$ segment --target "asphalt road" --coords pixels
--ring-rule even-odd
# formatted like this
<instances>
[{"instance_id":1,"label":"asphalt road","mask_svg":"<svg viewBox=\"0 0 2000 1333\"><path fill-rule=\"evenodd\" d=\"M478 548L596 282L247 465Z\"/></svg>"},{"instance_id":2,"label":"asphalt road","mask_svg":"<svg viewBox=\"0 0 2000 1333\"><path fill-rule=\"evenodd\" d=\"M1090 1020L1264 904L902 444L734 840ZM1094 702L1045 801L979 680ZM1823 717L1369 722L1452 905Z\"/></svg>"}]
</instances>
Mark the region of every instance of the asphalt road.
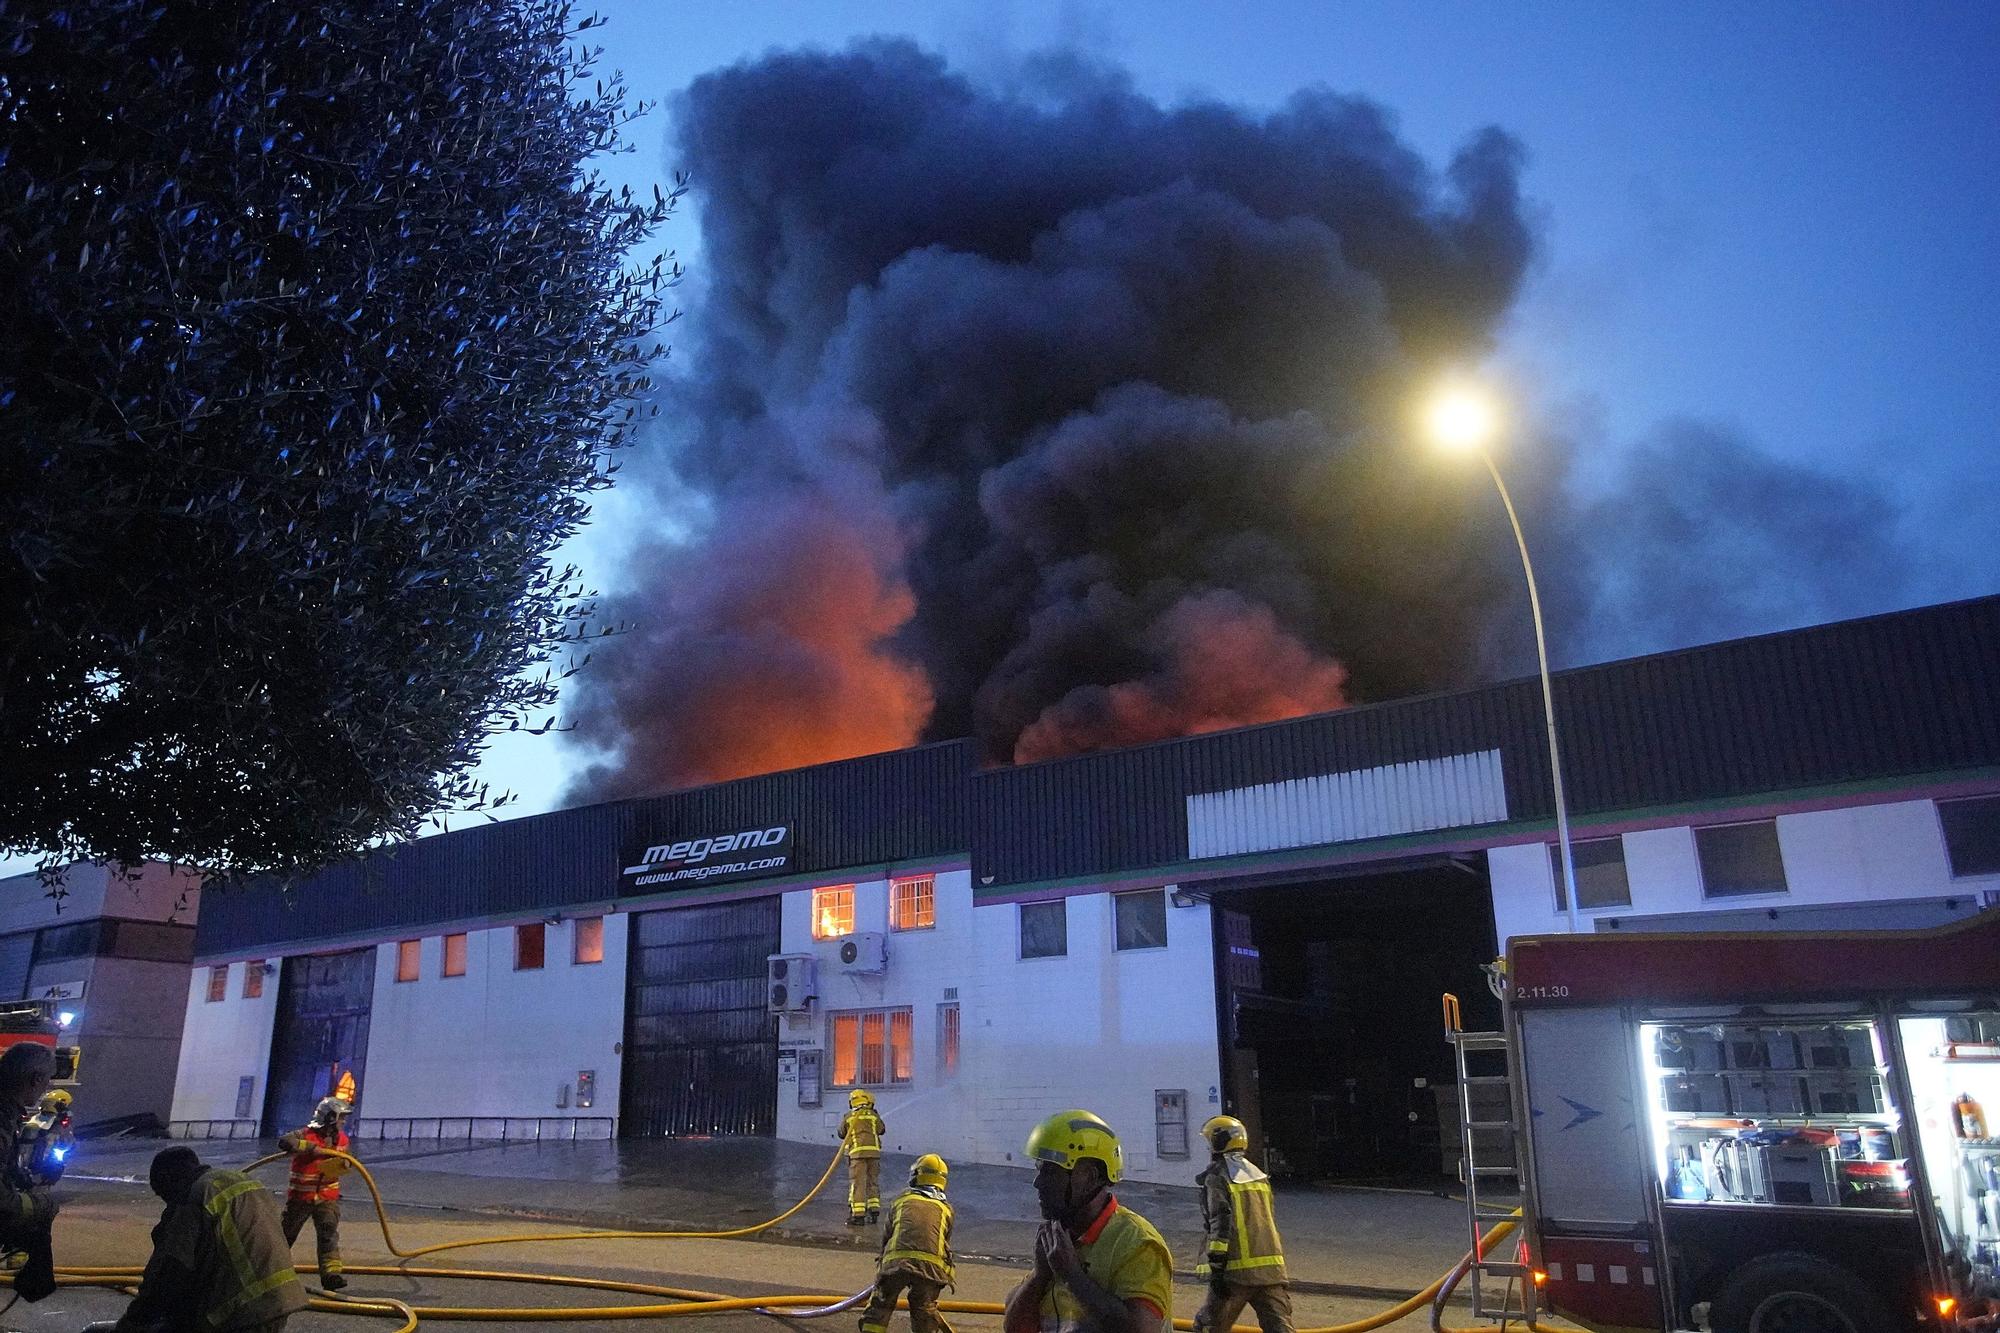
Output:
<instances>
[{"instance_id":1,"label":"asphalt road","mask_svg":"<svg viewBox=\"0 0 2000 1333\"><path fill-rule=\"evenodd\" d=\"M419 1262L441 1266L567 1273L741 1295L799 1292L852 1293L871 1281L872 1263L864 1253L793 1243L629 1240L553 1242L474 1249ZM140 1186L88 1181L72 1187L56 1231L57 1262L61 1266L142 1264L158 1207ZM579 1308L651 1303L648 1297L474 1280L355 1276L347 1295L387 1295L419 1305ZM0 1328L36 1333L73 1333L90 1321L117 1317L125 1298L108 1291L66 1287L37 1306L18 1304L0 1315ZM562 1229L484 1217L435 1217L416 1212L394 1218L398 1242L406 1248L447 1240ZM351 1202L344 1236L349 1263L391 1263L369 1207ZM1380 1308L1379 1301L1302 1294L1296 1302L1301 1326L1349 1321ZM1020 1276L1017 1268L993 1264L961 1263L959 1297L998 1301ZM348 1333L393 1326L384 1318L310 1312L291 1321L295 1333ZM669 1321L596 1318L553 1324L525 1321L485 1322L482 1328L609 1330L667 1327ZM756 1315L710 1315L673 1321L681 1333L747 1333L771 1321ZM815 1321L785 1321L798 1333L849 1333L858 1317L850 1312ZM996 1316L952 1316L954 1327L969 1332L998 1329ZM1176 1288L1177 1313L1191 1315L1202 1293L1198 1285L1184 1284ZM310 1231L298 1243L302 1277L310 1273ZM1412 1330L1425 1326L1420 1314L1393 1327Z\"/></svg>"}]
</instances>

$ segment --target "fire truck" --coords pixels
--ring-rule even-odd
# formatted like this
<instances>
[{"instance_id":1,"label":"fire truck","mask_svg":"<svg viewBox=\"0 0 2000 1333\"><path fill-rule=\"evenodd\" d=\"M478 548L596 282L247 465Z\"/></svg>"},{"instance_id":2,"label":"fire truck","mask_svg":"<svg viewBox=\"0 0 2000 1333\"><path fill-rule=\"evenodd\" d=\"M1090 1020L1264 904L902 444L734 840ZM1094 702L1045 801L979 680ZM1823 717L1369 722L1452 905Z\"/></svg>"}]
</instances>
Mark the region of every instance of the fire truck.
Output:
<instances>
[{"instance_id":1,"label":"fire truck","mask_svg":"<svg viewBox=\"0 0 2000 1333\"><path fill-rule=\"evenodd\" d=\"M1916 932L1563 935L1516 939L1491 979L1503 1002L1503 1032L1456 1032L1455 1003L1447 996L1447 1025L1469 1109L1481 1084L1506 1083L1512 1120L1465 1118L1462 1145L1474 1236L1494 1210L1492 1176L1518 1176L1522 1233L1473 1256L1470 1291L1479 1315L1509 1321L1551 1312L1595 1330L1711 1330L1715 1333L1892 1333L1994 1329L2000 1306L2000 1129L1990 1117L2000 1112L2000 908L1951 926Z\"/></svg>"}]
</instances>

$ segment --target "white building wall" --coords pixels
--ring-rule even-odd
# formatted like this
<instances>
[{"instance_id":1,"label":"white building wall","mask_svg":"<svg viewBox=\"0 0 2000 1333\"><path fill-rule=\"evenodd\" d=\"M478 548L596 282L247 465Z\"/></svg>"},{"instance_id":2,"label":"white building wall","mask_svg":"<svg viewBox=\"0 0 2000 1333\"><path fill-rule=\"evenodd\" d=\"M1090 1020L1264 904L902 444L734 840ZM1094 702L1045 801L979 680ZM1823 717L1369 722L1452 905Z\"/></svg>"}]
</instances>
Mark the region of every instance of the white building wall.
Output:
<instances>
[{"instance_id":1,"label":"white building wall","mask_svg":"<svg viewBox=\"0 0 2000 1333\"><path fill-rule=\"evenodd\" d=\"M261 997L245 999L243 993L245 969L259 964L239 962L228 965L228 985L223 999L211 1002L207 999L210 967L194 967L187 979L185 1018L174 1087L171 1119L174 1123L235 1120L240 1078L254 1078L248 1120L261 1120L279 987L275 968L264 980ZM91 1071L86 1063L84 1075L87 1082ZM255 1135L254 1122L246 1132Z\"/></svg>"},{"instance_id":2,"label":"white building wall","mask_svg":"<svg viewBox=\"0 0 2000 1333\"><path fill-rule=\"evenodd\" d=\"M398 943L379 944L360 1112L363 1132L373 1132L377 1121L410 1118L617 1117L630 914L613 913L604 917L602 962L574 962L576 921L570 918L547 928L543 968L516 971L514 926L468 931L465 976L443 977L443 934L421 937L419 979L397 982ZM593 1070L597 1087L592 1108L575 1106L577 1075Z\"/></svg>"},{"instance_id":3,"label":"white building wall","mask_svg":"<svg viewBox=\"0 0 2000 1333\"><path fill-rule=\"evenodd\" d=\"M1631 905L1582 911L1587 930L1593 920L1771 908L1819 907L1955 897L1970 900L1982 892L2000 891L2000 877L1953 878L1933 801L1899 801L1778 815L1776 825L1789 890L1783 894L1705 898L1693 828L1685 825L1625 832L1623 847L1631 893ZM1503 945L1512 936L1566 931L1566 916L1556 910L1554 874L1546 841L1492 848L1488 854L1497 930Z\"/></svg>"},{"instance_id":4,"label":"white building wall","mask_svg":"<svg viewBox=\"0 0 2000 1333\"><path fill-rule=\"evenodd\" d=\"M1163 950L1115 951L1111 895L1091 892L1067 898L1068 955L1049 959L1019 959L1018 907L1012 903L974 908L968 870L937 874L935 929L888 933L888 968L878 976L842 972L837 961L838 942L811 940L811 890L787 892L782 909L782 951L817 956L819 1002L814 1013L780 1022L780 1045L823 1050L823 1106L802 1109L796 1080L780 1081L777 1134L783 1138L832 1146L848 1090L832 1087L829 1012L907 1006L912 1010L913 1081L906 1087L874 1088L892 1153L939 1152L951 1161L1017 1164L1031 1126L1053 1111L1082 1105L1106 1117L1125 1141L1129 1173L1137 1179L1183 1182L1193 1170L1185 1160L1160 1161L1155 1155L1154 1090L1184 1090L1193 1132L1215 1108L1218 1074L1212 943L1207 905L1167 909L1168 945ZM960 1008L961 1050L958 1076L948 1080L939 1069L938 1008L955 987ZM856 884L856 931L888 931L888 880L880 878Z\"/></svg>"}]
</instances>

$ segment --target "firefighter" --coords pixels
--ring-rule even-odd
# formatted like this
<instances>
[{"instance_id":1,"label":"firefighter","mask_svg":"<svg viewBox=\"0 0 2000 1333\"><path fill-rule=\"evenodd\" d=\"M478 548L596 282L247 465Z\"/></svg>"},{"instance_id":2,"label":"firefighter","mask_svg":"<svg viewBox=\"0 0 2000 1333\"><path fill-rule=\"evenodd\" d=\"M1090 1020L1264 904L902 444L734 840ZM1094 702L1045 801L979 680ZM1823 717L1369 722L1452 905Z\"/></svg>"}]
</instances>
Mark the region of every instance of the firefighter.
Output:
<instances>
[{"instance_id":1,"label":"firefighter","mask_svg":"<svg viewBox=\"0 0 2000 1333\"><path fill-rule=\"evenodd\" d=\"M115 1326L119 1333L276 1333L284 1328L290 1314L306 1309L309 1299L292 1266L275 1197L249 1177L236 1171L206 1167L191 1148L175 1145L154 1156L150 1172L151 1187L167 1205L152 1234L154 1244L137 1295Z\"/></svg>"},{"instance_id":2,"label":"firefighter","mask_svg":"<svg viewBox=\"0 0 2000 1333\"><path fill-rule=\"evenodd\" d=\"M1007 1298L1003 1333L1166 1333L1171 1323L1172 1257L1159 1232L1142 1217L1119 1203L1110 1188L1122 1178L1122 1149L1115 1133L1100 1117L1082 1109L1053 1114L1033 1130L1023 1151L1037 1164L1034 1184L1044 1221L1037 1236L1032 1273Z\"/></svg>"},{"instance_id":3,"label":"firefighter","mask_svg":"<svg viewBox=\"0 0 2000 1333\"><path fill-rule=\"evenodd\" d=\"M340 1179L348 1164L343 1160L324 1156L328 1150L348 1152L351 1140L344 1130L344 1122L351 1109L351 1102L338 1094L321 1099L309 1126L280 1138L279 1147L292 1155L288 1193L282 1219L283 1233L288 1246L294 1243L309 1219L315 1229L319 1277L325 1290L336 1291L347 1286L339 1247Z\"/></svg>"},{"instance_id":4,"label":"firefighter","mask_svg":"<svg viewBox=\"0 0 2000 1333\"><path fill-rule=\"evenodd\" d=\"M1247 1159L1248 1135L1242 1120L1220 1114L1206 1121L1201 1132L1212 1153L1211 1164L1197 1176L1206 1235L1206 1261L1196 1271L1208 1281L1208 1293L1194 1321L1197 1333L1230 1329L1246 1304L1255 1311L1262 1333L1295 1333L1281 1239L1275 1223L1271 1189L1266 1174Z\"/></svg>"},{"instance_id":5,"label":"firefighter","mask_svg":"<svg viewBox=\"0 0 2000 1333\"><path fill-rule=\"evenodd\" d=\"M855 1088L849 1095L849 1110L839 1123L838 1132L844 1143L850 1169L850 1227L857 1227L878 1221L880 1210L880 1159L885 1123L875 1108L874 1097L864 1090Z\"/></svg>"},{"instance_id":6,"label":"firefighter","mask_svg":"<svg viewBox=\"0 0 2000 1333\"><path fill-rule=\"evenodd\" d=\"M28 1121L48 1094L56 1066L53 1048L24 1040L8 1047L0 1055L0 1252L8 1269L22 1269L25 1277L30 1265L37 1276L26 1278L26 1286L41 1289L40 1270L47 1268L47 1280L52 1284L51 1225L59 1208L44 1178L37 1178L22 1159L30 1146Z\"/></svg>"},{"instance_id":7,"label":"firefighter","mask_svg":"<svg viewBox=\"0 0 2000 1333\"><path fill-rule=\"evenodd\" d=\"M941 1291L953 1284L954 1272L950 1243L953 1213L946 1196L948 1165L936 1154L924 1154L912 1166L909 1178L910 1190L892 1201L884 1233L874 1292L859 1322L860 1333L885 1333L899 1297L906 1292L912 1333L952 1333L937 1309Z\"/></svg>"}]
</instances>

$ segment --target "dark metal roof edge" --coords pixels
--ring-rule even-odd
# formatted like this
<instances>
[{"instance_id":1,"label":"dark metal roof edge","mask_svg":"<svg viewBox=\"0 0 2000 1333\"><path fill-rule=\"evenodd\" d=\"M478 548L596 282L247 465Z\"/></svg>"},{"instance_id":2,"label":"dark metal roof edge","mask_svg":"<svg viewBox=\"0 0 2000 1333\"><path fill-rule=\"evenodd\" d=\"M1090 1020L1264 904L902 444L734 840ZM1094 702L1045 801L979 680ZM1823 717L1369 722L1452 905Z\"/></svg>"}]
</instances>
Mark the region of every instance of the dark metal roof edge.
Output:
<instances>
[{"instance_id":1,"label":"dark metal roof edge","mask_svg":"<svg viewBox=\"0 0 2000 1333\"><path fill-rule=\"evenodd\" d=\"M1141 744L1017 764L980 765L973 772L974 779L1004 774L1054 771L1058 767L1176 747L1189 747L1219 739L1338 718L1360 717L1401 709L1415 709L1447 700L1492 696L1539 685L1538 672L1469 686L1363 702L1338 709L1147 742ZM1794 639L1882 622L1945 613L1985 603L2000 605L2000 592L1940 603L1932 603L1733 638L1711 640L1640 655L1553 669L1552 682L1583 679L1775 640Z\"/></svg>"}]
</instances>

